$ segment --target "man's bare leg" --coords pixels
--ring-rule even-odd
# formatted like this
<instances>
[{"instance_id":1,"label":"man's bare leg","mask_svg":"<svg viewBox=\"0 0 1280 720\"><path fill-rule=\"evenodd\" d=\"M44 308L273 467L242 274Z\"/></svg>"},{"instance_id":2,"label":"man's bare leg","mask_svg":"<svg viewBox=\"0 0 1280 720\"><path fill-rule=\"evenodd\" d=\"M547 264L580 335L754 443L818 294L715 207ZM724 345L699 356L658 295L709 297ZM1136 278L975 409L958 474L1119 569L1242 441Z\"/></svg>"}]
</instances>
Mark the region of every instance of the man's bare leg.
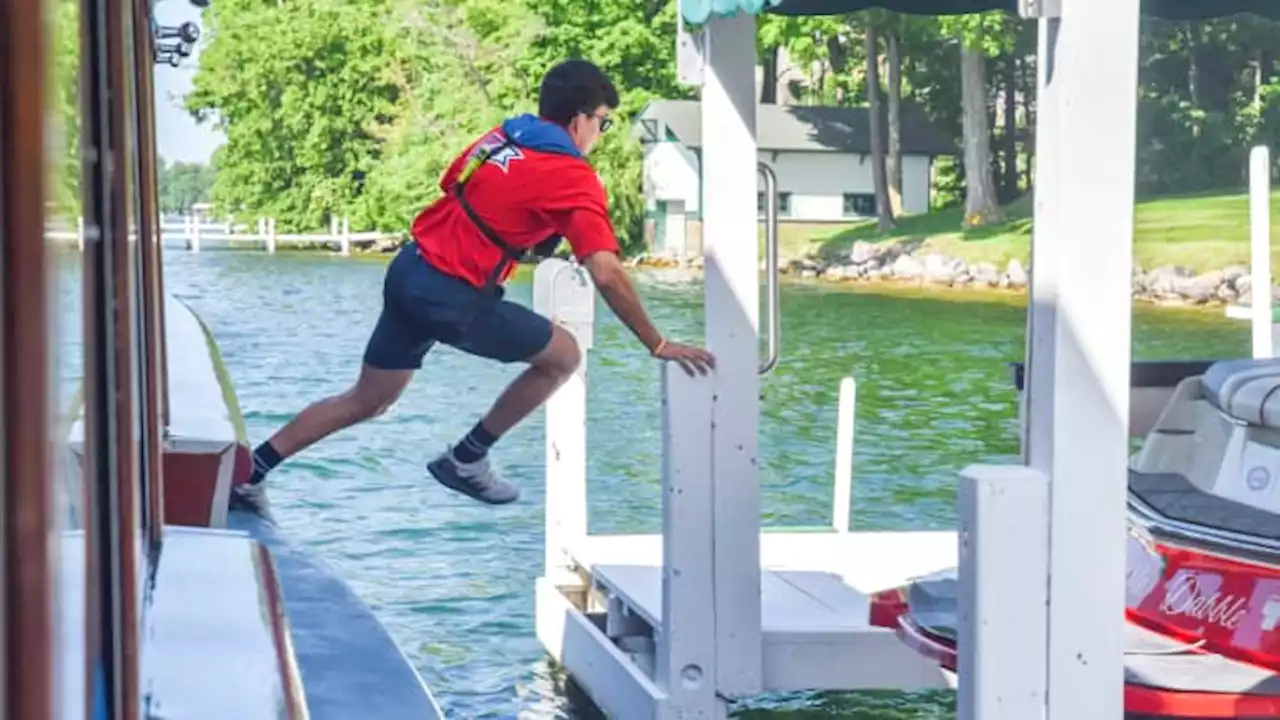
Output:
<instances>
[{"instance_id":1,"label":"man's bare leg","mask_svg":"<svg viewBox=\"0 0 1280 720\"><path fill-rule=\"evenodd\" d=\"M383 370L363 363L359 377L352 387L340 394L326 398L309 405L267 441L283 458L287 458L334 433L381 415L396 402L413 377L414 370Z\"/></svg>"},{"instance_id":2,"label":"man's bare leg","mask_svg":"<svg viewBox=\"0 0 1280 720\"><path fill-rule=\"evenodd\" d=\"M519 498L519 491L515 486L500 479L490 467L486 455L489 446L543 404L576 370L581 360L581 353L573 336L561 327L553 325L551 339L546 346L529 360L529 366L503 391L481 422L454 447L427 465L435 479L448 487L488 504L506 504Z\"/></svg>"},{"instance_id":3,"label":"man's bare leg","mask_svg":"<svg viewBox=\"0 0 1280 720\"><path fill-rule=\"evenodd\" d=\"M548 346L530 360L528 367L503 390L481 422L494 435L500 436L506 433L543 404L576 370L581 361L581 352L573 336L562 327L555 325Z\"/></svg>"},{"instance_id":4,"label":"man's bare leg","mask_svg":"<svg viewBox=\"0 0 1280 720\"><path fill-rule=\"evenodd\" d=\"M360 374L355 384L345 392L316 402L305 408L267 441L254 450L252 457L253 466L248 484L236 485L232 502L238 501L254 509L261 509L263 500L262 483L268 473L282 461L320 440L336 432L380 415L396 402L412 378L414 370L383 370L363 363Z\"/></svg>"}]
</instances>

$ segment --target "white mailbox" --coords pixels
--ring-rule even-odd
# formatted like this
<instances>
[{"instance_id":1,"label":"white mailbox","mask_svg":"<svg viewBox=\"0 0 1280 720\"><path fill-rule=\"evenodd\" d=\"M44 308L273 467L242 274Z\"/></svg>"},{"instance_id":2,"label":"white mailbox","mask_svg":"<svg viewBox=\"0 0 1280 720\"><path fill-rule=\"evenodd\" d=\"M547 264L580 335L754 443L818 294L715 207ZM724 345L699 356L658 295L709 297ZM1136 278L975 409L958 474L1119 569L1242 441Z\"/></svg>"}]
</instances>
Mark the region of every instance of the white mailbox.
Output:
<instances>
[{"instance_id":1,"label":"white mailbox","mask_svg":"<svg viewBox=\"0 0 1280 720\"><path fill-rule=\"evenodd\" d=\"M534 310L571 331L583 351L592 347L594 334L594 315L595 291L587 271L577 264L558 258L547 258L537 265L534 276Z\"/></svg>"}]
</instances>

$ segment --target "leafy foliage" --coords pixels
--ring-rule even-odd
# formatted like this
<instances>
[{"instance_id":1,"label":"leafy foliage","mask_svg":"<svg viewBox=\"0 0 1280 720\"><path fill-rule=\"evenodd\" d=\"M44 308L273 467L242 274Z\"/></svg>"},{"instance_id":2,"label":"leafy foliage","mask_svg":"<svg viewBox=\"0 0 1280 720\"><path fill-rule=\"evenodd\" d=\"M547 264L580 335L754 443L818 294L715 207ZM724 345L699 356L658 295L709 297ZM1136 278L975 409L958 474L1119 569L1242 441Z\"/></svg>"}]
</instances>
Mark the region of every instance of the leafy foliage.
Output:
<instances>
[{"instance_id":1,"label":"leafy foliage","mask_svg":"<svg viewBox=\"0 0 1280 720\"><path fill-rule=\"evenodd\" d=\"M271 0L220 0L206 11L206 46L187 106L197 117L216 124L228 139L216 155L212 199L224 212L277 217L282 230L322 228L333 214L347 215L355 225L393 231L406 229L414 213L437 195L439 174L466 144L510 114L535 110L538 79L549 66L567 57L588 57L612 74L623 96L618 123L591 158L608 189L619 234L629 248L638 248L643 238L642 155L628 122L651 98L694 96L674 79L674 0ZM1035 25L1001 13L937 18L897 15L880 10L837 17L761 17L759 39L762 58L776 58L780 48L803 80L791 83L786 94L805 104L859 104L866 98L866 29L894 36L901 51L903 107L924 114L960 146L977 141L962 131L960 45L985 58L986 134L999 203L1008 203L1030 190L1034 150L1035 84ZM1241 185L1251 144L1280 142L1280 84L1275 71L1280 25L1248 15L1197 23L1144 20L1139 98L1138 191L1145 196ZM936 204L957 205L966 194L966 169L962 157L939 159Z\"/></svg>"},{"instance_id":2,"label":"leafy foliage","mask_svg":"<svg viewBox=\"0 0 1280 720\"><path fill-rule=\"evenodd\" d=\"M201 202L208 202L214 181L214 173L211 166L196 163L178 162L170 164L160 157L158 171L158 183L160 212L173 214L189 212L194 204Z\"/></svg>"}]
</instances>

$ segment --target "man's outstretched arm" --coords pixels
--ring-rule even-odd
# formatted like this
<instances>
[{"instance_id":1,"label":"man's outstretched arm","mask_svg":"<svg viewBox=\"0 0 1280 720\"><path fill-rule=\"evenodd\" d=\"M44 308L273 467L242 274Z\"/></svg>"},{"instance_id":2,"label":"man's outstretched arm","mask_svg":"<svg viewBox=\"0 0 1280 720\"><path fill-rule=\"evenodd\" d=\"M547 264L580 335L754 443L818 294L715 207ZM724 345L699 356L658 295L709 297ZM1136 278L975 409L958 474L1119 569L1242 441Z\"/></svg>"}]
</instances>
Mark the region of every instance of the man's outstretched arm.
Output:
<instances>
[{"instance_id":1,"label":"man's outstretched arm","mask_svg":"<svg viewBox=\"0 0 1280 720\"><path fill-rule=\"evenodd\" d=\"M704 374L715 365L715 358L705 349L666 340L656 328L648 316L617 254L607 251L593 252L583 260L583 265L588 271L596 287L612 311L635 335L654 357L678 362L688 374Z\"/></svg>"}]
</instances>

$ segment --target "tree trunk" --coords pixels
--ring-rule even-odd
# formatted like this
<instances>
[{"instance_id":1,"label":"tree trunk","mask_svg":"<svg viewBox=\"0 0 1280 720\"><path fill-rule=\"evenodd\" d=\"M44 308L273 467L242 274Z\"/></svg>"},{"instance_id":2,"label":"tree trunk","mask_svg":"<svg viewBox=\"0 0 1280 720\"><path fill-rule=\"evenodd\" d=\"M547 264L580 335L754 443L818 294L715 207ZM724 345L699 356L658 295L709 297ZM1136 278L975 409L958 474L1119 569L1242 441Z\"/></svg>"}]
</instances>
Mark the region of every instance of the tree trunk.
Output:
<instances>
[{"instance_id":1,"label":"tree trunk","mask_svg":"<svg viewBox=\"0 0 1280 720\"><path fill-rule=\"evenodd\" d=\"M966 182L965 227L978 227L1000 222L1002 218L997 201L993 174L986 101L985 58L980 48L970 49L961 43L961 72L965 178Z\"/></svg>"},{"instance_id":2,"label":"tree trunk","mask_svg":"<svg viewBox=\"0 0 1280 720\"><path fill-rule=\"evenodd\" d=\"M879 230L886 231L895 227L891 206L888 195L888 184L885 164L886 148L883 110L881 106L879 80L879 59L878 44L874 28L868 27L865 34L866 54L866 80L870 111L870 136L872 172L876 202L878 225Z\"/></svg>"},{"instance_id":3,"label":"tree trunk","mask_svg":"<svg viewBox=\"0 0 1280 720\"><path fill-rule=\"evenodd\" d=\"M1017 198L1019 191L1019 179L1017 139L1017 123L1018 59L1016 55L1010 54L1004 60L1003 132L1002 134L1004 158L1003 162L1002 195L1004 202L1010 202Z\"/></svg>"},{"instance_id":4,"label":"tree trunk","mask_svg":"<svg viewBox=\"0 0 1280 720\"><path fill-rule=\"evenodd\" d=\"M1024 57L1020 63L1020 84L1024 90L1022 94L1022 106L1026 131L1025 151L1027 162L1022 176L1025 187L1031 192L1034 184L1035 142L1035 131L1037 119L1036 99L1038 95L1037 81L1037 73L1035 67L1035 62L1029 61Z\"/></svg>"},{"instance_id":5,"label":"tree trunk","mask_svg":"<svg viewBox=\"0 0 1280 720\"><path fill-rule=\"evenodd\" d=\"M888 34L887 43L888 86L887 91L888 129L888 144L886 162L888 185L888 195L893 216L900 216L903 212L903 178L901 136L902 124L901 112L902 70L897 32Z\"/></svg>"},{"instance_id":6,"label":"tree trunk","mask_svg":"<svg viewBox=\"0 0 1280 720\"><path fill-rule=\"evenodd\" d=\"M776 104L778 92L778 70L779 46L775 46L765 49L762 55L762 80L760 104Z\"/></svg>"}]
</instances>

